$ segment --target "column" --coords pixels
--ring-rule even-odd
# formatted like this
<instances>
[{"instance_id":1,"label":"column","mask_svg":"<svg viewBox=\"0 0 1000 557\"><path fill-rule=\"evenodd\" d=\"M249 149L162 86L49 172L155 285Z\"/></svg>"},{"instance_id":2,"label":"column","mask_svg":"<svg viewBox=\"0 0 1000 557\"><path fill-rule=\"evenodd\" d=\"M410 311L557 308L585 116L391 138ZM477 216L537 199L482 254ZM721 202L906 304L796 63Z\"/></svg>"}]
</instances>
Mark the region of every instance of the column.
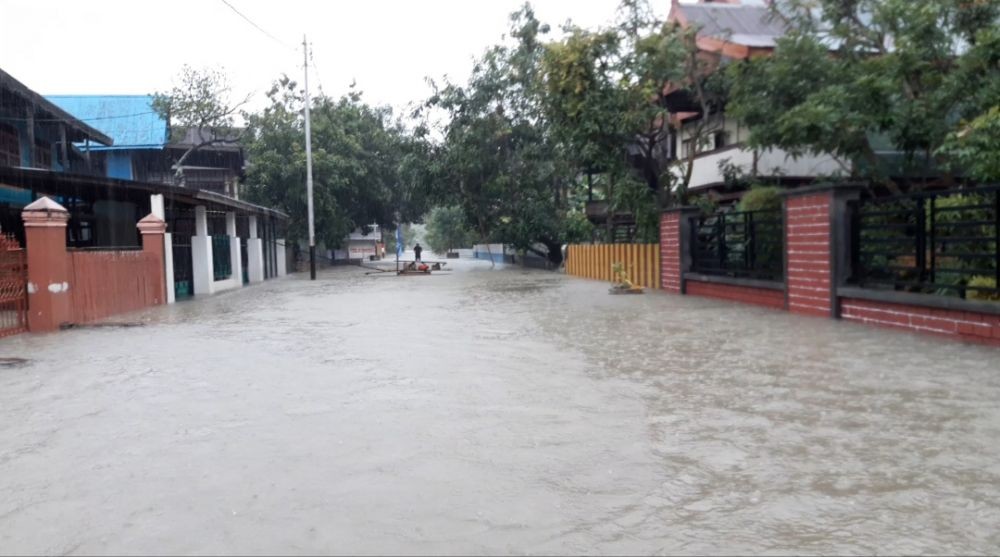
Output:
<instances>
[{"instance_id":1,"label":"column","mask_svg":"<svg viewBox=\"0 0 1000 557\"><path fill-rule=\"evenodd\" d=\"M166 303L168 290L173 291L172 280L169 284L166 280L164 250L164 237L167 226L163 220L154 214L152 212L138 222L137 226L142 238L143 252L152 255L152 259L157 262L158 266L154 273L154 291L158 293L152 301L154 305Z\"/></svg>"},{"instance_id":2,"label":"column","mask_svg":"<svg viewBox=\"0 0 1000 557\"><path fill-rule=\"evenodd\" d=\"M230 240L230 253L232 274L232 278L237 286L242 286L243 282L241 247L240 239L237 235L236 224L236 213L231 211L226 213L226 230Z\"/></svg>"},{"instance_id":3,"label":"column","mask_svg":"<svg viewBox=\"0 0 1000 557\"><path fill-rule=\"evenodd\" d=\"M275 241L276 260L277 258L277 266L276 273L278 277L285 276L287 275L287 268L286 247L284 238L280 238Z\"/></svg>"},{"instance_id":4,"label":"column","mask_svg":"<svg viewBox=\"0 0 1000 557\"><path fill-rule=\"evenodd\" d=\"M258 283L264 281L264 265L262 240L258 236L258 223L257 216L251 215L249 218L249 237L247 241L248 257L248 277L250 283Z\"/></svg>"},{"instance_id":5,"label":"column","mask_svg":"<svg viewBox=\"0 0 1000 557\"><path fill-rule=\"evenodd\" d=\"M65 208L47 197L41 197L23 209L22 214L25 230L28 273L27 291L29 296L28 327L31 332L53 331L72 320L70 291L71 268L65 242L66 227L69 215Z\"/></svg>"},{"instance_id":6,"label":"column","mask_svg":"<svg viewBox=\"0 0 1000 557\"><path fill-rule=\"evenodd\" d=\"M214 293L213 255L211 238L208 234L207 211L204 206L196 206L195 211L195 227L196 235L191 238L193 287L195 295L205 295Z\"/></svg>"},{"instance_id":7,"label":"column","mask_svg":"<svg viewBox=\"0 0 1000 557\"><path fill-rule=\"evenodd\" d=\"M175 295L172 234L166 231L163 235L164 272L166 291L166 303L171 304L175 302ZM150 198L151 214L157 217L165 222L165 211L164 198L162 194L151 194Z\"/></svg>"},{"instance_id":8,"label":"column","mask_svg":"<svg viewBox=\"0 0 1000 557\"><path fill-rule=\"evenodd\" d=\"M847 220L847 202L859 198L860 190L857 186L845 185L838 186L826 184L785 191L786 277L787 307L791 313L828 317L839 317L836 288L845 280L849 262L849 224Z\"/></svg>"},{"instance_id":9,"label":"column","mask_svg":"<svg viewBox=\"0 0 1000 557\"><path fill-rule=\"evenodd\" d=\"M665 210L661 215L660 226L660 284L662 289L674 293L685 294L683 274L690 270L691 258L690 219L698 214L698 209L691 207L678 207Z\"/></svg>"}]
</instances>

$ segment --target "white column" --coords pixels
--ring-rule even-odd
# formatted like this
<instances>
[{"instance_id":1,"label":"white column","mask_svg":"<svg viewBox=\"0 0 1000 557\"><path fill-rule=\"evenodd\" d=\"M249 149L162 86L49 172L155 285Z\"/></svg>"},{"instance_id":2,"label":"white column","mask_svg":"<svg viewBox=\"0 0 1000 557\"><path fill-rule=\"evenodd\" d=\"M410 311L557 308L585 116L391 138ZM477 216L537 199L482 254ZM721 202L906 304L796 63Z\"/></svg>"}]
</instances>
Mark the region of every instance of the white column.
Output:
<instances>
[{"instance_id":1,"label":"white column","mask_svg":"<svg viewBox=\"0 0 1000 557\"><path fill-rule=\"evenodd\" d=\"M286 254L285 239L280 238L275 241L275 247L277 263L277 276L287 276L287 263Z\"/></svg>"},{"instance_id":2,"label":"white column","mask_svg":"<svg viewBox=\"0 0 1000 557\"><path fill-rule=\"evenodd\" d=\"M205 206L196 206L195 211L195 223L196 235L191 238L192 256L192 267L194 294L199 295L208 295L214 292L213 254L211 237L208 235L207 214Z\"/></svg>"},{"instance_id":3,"label":"white column","mask_svg":"<svg viewBox=\"0 0 1000 557\"><path fill-rule=\"evenodd\" d=\"M258 236L258 224L256 216L249 216L249 237L247 241L248 253L248 278L250 283L258 283L264 281L264 265L262 245L262 241Z\"/></svg>"},{"instance_id":4,"label":"white column","mask_svg":"<svg viewBox=\"0 0 1000 557\"><path fill-rule=\"evenodd\" d=\"M166 289L166 300L168 304L175 302L175 293L172 243L172 234L168 232L164 234L164 269ZM162 194L150 194L151 213L162 220L166 221L164 199Z\"/></svg>"},{"instance_id":5,"label":"white column","mask_svg":"<svg viewBox=\"0 0 1000 557\"><path fill-rule=\"evenodd\" d=\"M150 194L151 213L162 220L166 221L164 203L164 198L162 194Z\"/></svg>"},{"instance_id":6,"label":"white column","mask_svg":"<svg viewBox=\"0 0 1000 557\"><path fill-rule=\"evenodd\" d=\"M230 250L232 277L236 287L242 286L243 282L241 248L240 238L237 236L236 227L236 213L231 211L226 213L226 230L230 240Z\"/></svg>"},{"instance_id":7,"label":"white column","mask_svg":"<svg viewBox=\"0 0 1000 557\"><path fill-rule=\"evenodd\" d=\"M174 271L172 245L172 234L168 232L164 234L164 257L165 269L166 299L168 304L175 303L175 294Z\"/></svg>"}]
</instances>

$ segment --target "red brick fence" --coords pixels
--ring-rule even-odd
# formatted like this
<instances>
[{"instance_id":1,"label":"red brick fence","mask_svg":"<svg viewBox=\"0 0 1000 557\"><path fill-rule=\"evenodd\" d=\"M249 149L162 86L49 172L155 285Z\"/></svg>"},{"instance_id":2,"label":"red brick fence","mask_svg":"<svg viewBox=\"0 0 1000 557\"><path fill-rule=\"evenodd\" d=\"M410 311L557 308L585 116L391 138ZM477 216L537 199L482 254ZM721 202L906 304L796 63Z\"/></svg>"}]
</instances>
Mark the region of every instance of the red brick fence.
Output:
<instances>
[{"instance_id":1,"label":"red brick fence","mask_svg":"<svg viewBox=\"0 0 1000 557\"><path fill-rule=\"evenodd\" d=\"M962 272L947 268L948 263L966 258L1000 258L1000 189L988 190L981 205L968 205L957 208L932 201L926 206L918 195L910 224L885 224L882 229L891 231L869 241L876 245L893 245L916 238L916 247L902 276L914 284L890 277L885 284L861 279L865 252L858 250L860 225L857 207L862 191L855 187L815 186L786 191L783 210L784 246L783 271L777 280L759 280L721 274L709 275L694 272L696 208L678 208L665 211L661 217L661 283L664 290L678 294L695 295L759 305L805 315L843 319L1000 345L1000 302L966 299L929 293L928 288L915 292L921 284L937 287L948 273ZM970 245L985 246L986 255L950 253L972 226L984 235ZM879 261L886 269L895 269L904 259L897 253L866 261ZM968 206L984 212L991 221L969 221ZM942 215L965 216L965 223L945 223ZM1000 281L985 289L996 295ZM982 272L995 274L999 262ZM890 235L893 226L902 230L897 236ZM889 210L870 214L878 215L893 214ZM941 222L935 227L935 213Z\"/></svg>"}]
</instances>

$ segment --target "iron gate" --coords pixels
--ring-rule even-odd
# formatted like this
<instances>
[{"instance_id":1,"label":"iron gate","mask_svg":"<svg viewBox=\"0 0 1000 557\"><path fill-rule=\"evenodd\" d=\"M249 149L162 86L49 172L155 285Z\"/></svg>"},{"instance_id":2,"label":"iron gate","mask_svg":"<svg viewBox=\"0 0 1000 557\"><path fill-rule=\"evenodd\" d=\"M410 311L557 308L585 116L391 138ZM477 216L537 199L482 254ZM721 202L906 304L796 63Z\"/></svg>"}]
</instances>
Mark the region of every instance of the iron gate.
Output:
<instances>
[{"instance_id":1,"label":"iron gate","mask_svg":"<svg viewBox=\"0 0 1000 557\"><path fill-rule=\"evenodd\" d=\"M27 331L27 301L25 252L13 235L3 233L0 237L0 338Z\"/></svg>"}]
</instances>

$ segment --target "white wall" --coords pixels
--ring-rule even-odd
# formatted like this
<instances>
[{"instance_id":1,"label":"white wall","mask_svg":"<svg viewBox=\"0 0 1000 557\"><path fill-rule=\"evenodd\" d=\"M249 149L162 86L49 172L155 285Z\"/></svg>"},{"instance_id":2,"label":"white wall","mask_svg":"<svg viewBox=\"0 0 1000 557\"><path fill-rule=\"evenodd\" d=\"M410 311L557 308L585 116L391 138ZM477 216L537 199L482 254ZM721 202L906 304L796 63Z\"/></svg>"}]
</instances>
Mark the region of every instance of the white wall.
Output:
<instances>
[{"instance_id":1,"label":"white wall","mask_svg":"<svg viewBox=\"0 0 1000 557\"><path fill-rule=\"evenodd\" d=\"M843 173L843 168L831 155L809 155L793 158L785 151L778 149L760 151L757 163L757 174L762 177L777 176L802 177L812 177L837 175ZM695 159L689 187L691 189L722 183L724 179L719 167L720 162L737 165L742 171L749 174L753 167L753 151L740 147L734 147L729 149L701 155ZM681 160L670 169L678 179L682 179L687 166L687 160Z\"/></svg>"}]
</instances>

